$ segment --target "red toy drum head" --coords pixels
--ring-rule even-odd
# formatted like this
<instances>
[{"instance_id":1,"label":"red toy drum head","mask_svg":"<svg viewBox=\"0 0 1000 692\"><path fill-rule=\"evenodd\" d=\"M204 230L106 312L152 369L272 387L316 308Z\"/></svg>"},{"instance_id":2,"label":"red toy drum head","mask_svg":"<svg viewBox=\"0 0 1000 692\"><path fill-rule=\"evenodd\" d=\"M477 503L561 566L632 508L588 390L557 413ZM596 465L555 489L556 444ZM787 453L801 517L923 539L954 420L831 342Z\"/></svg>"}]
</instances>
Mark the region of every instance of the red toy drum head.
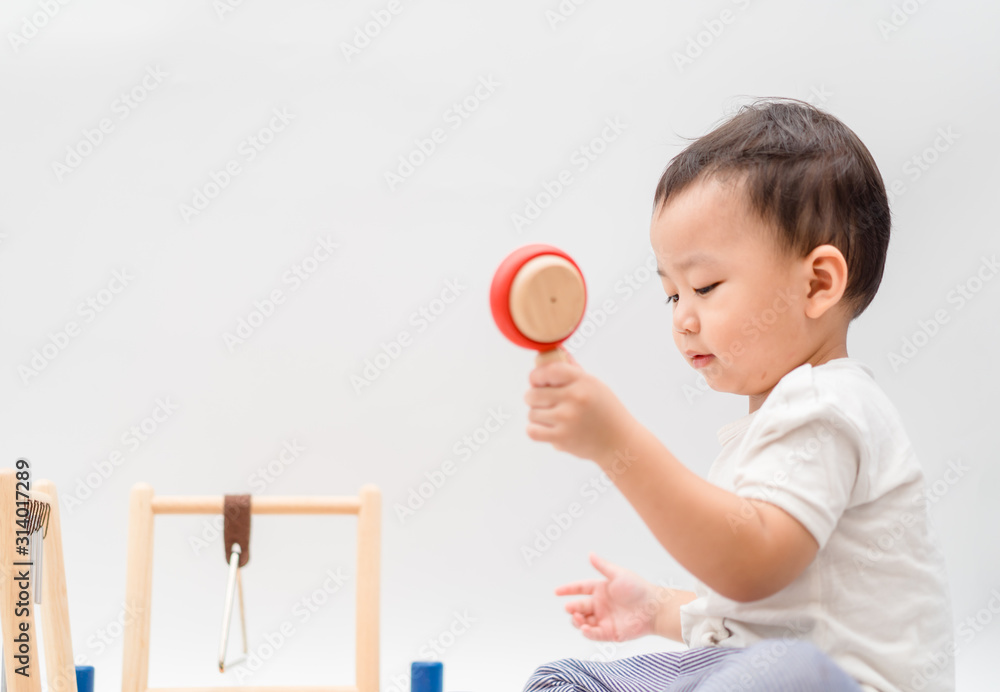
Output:
<instances>
[{"instance_id":1,"label":"red toy drum head","mask_svg":"<svg viewBox=\"0 0 1000 692\"><path fill-rule=\"evenodd\" d=\"M513 343L526 348L542 351L555 349L574 332L582 321L586 305L586 288L582 273L574 261L564 252L553 246L542 244L532 244L519 248L506 257L496 271L491 287L490 296L491 310L495 321L501 332Z\"/></svg>"}]
</instances>

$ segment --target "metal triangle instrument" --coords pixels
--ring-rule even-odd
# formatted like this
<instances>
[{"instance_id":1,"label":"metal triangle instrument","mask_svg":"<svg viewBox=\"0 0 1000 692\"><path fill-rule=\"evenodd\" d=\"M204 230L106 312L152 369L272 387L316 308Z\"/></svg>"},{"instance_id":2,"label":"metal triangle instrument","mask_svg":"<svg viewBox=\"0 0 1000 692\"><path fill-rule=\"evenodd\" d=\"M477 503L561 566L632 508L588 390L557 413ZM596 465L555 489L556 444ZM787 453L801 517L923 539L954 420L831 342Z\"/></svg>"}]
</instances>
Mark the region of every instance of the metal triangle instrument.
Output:
<instances>
[{"instance_id":1,"label":"metal triangle instrument","mask_svg":"<svg viewBox=\"0 0 1000 692\"><path fill-rule=\"evenodd\" d=\"M222 631L218 657L219 671L224 672L227 664L225 659L226 655L234 602L234 597L238 590L239 600L240 626L242 638L242 655L227 663L231 666L245 660L248 652L243 593L239 563L241 552L239 544L234 542L229 561L229 572L222 626Z\"/></svg>"}]
</instances>

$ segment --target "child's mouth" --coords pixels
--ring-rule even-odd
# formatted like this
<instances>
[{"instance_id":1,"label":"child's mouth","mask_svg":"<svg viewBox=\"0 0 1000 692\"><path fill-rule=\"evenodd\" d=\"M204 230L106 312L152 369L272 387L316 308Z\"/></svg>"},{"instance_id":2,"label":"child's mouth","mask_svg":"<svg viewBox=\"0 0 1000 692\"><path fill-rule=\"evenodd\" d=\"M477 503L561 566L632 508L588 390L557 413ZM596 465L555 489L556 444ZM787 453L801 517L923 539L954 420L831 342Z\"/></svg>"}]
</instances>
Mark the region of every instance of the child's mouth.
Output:
<instances>
[{"instance_id":1,"label":"child's mouth","mask_svg":"<svg viewBox=\"0 0 1000 692\"><path fill-rule=\"evenodd\" d=\"M692 357L692 363L694 368L701 368L707 365L714 357L711 353L706 355L696 355Z\"/></svg>"}]
</instances>

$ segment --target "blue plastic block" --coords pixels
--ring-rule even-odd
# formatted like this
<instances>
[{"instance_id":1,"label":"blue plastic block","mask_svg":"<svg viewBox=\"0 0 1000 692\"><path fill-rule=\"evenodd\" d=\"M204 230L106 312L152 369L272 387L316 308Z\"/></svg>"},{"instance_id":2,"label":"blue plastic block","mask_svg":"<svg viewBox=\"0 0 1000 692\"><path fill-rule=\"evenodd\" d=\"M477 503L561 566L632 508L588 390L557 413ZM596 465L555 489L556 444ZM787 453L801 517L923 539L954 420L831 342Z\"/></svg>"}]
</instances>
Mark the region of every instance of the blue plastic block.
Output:
<instances>
[{"instance_id":1,"label":"blue plastic block","mask_svg":"<svg viewBox=\"0 0 1000 692\"><path fill-rule=\"evenodd\" d=\"M77 686L78 692L94 692L94 666L75 666Z\"/></svg>"},{"instance_id":2,"label":"blue plastic block","mask_svg":"<svg viewBox=\"0 0 1000 692\"><path fill-rule=\"evenodd\" d=\"M411 663L411 692L442 692L443 688L443 664L440 662L418 661Z\"/></svg>"}]
</instances>

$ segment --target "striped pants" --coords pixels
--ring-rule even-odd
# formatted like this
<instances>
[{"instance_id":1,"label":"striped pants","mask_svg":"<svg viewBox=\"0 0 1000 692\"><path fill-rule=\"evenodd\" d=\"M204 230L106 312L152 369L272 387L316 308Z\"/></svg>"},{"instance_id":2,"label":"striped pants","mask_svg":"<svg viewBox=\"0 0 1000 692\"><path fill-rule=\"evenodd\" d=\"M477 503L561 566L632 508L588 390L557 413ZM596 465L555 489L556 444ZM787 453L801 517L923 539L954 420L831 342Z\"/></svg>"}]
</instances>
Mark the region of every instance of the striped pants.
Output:
<instances>
[{"instance_id":1,"label":"striped pants","mask_svg":"<svg viewBox=\"0 0 1000 692\"><path fill-rule=\"evenodd\" d=\"M604 662L596 662L567 658L540 666L528 680L523 692L678 692L861 692L858 683L851 678L830 658L810 642L766 639L746 648L702 647L679 651L645 654Z\"/></svg>"}]
</instances>

